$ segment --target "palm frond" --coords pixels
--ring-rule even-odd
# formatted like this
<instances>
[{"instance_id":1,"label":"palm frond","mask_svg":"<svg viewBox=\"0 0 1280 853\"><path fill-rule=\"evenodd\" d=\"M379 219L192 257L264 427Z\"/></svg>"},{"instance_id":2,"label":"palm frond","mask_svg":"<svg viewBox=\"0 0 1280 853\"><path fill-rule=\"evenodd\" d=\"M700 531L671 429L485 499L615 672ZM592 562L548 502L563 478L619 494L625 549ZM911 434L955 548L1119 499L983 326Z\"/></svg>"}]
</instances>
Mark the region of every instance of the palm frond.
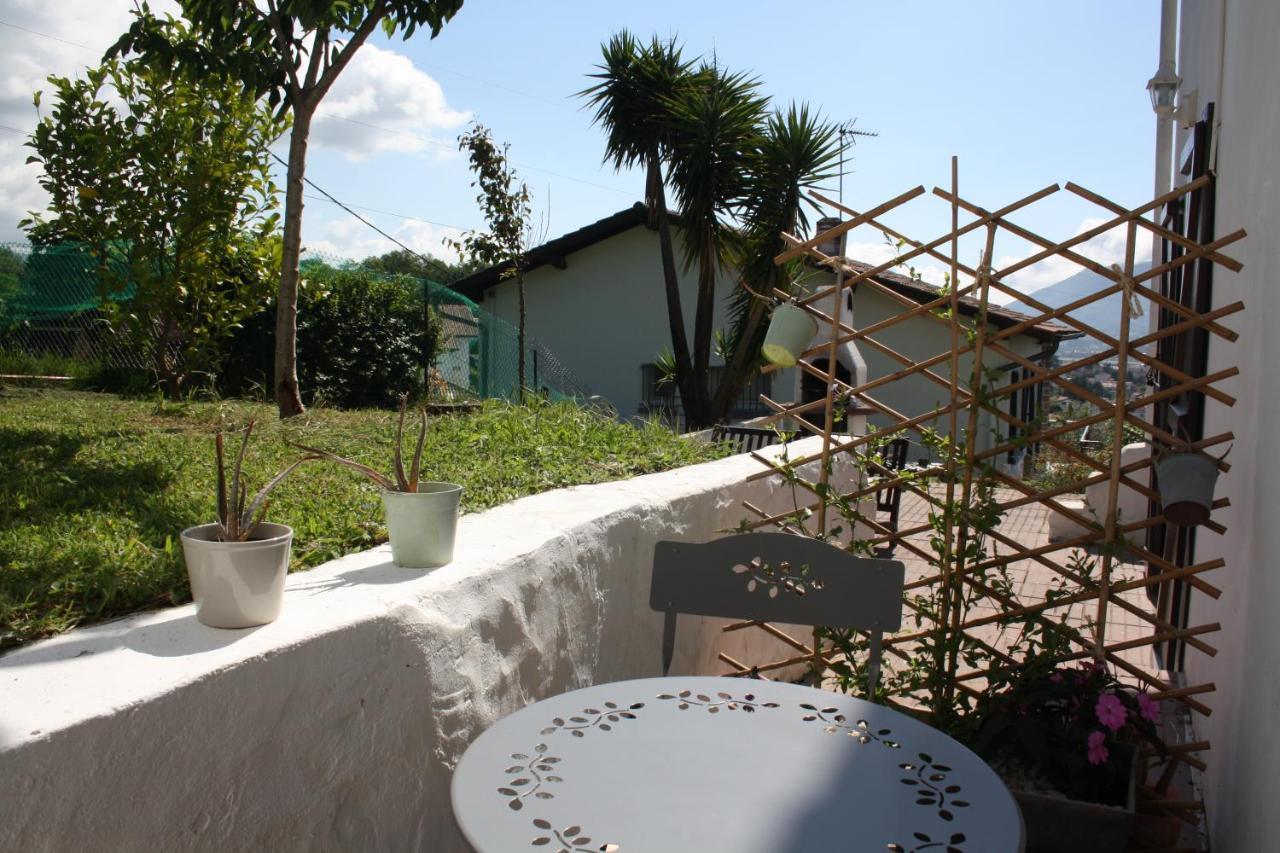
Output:
<instances>
[{"instance_id":1,"label":"palm frond","mask_svg":"<svg viewBox=\"0 0 1280 853\"><path fill-rule=\"evenodd\" d=\"M693 62L684 60L681 47L672 39L663 42L655 36L648 45L642 45L628 30L621 30L602 46L602 61L590 78L599 81L577 93L594 112L593 124L599 125L606 132L605 162L611 162L616 170L645 165L665 147L664 99L675 96L686 84Z\"/></svg>"}]
</instances>

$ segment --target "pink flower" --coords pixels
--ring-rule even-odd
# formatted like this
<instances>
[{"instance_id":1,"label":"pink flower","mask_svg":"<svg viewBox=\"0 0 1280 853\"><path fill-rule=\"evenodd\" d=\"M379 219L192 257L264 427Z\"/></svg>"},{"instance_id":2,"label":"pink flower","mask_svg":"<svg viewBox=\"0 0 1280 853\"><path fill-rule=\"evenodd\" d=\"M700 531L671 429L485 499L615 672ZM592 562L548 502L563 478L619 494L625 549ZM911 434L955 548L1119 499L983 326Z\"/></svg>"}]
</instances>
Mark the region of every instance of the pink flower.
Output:
<instances>
[{"instance_id":1,"label":"pink flower","mask_svg":"<svg viewBox=\"0 0 1280 853\"><path fill-rule=\"evenodd\" d=\"M1100 696L1095 706L1095 712L1099 722L1116 732L1124 726L1127 718L1127 710L1119 698L1113 694L1105 693Z\"/></svg>"},{"instance_id":2,"label":"pink flower","mask_svg":"<svg viewBox=\"0 0 1280 853\"><path fill-rule=\"evenodd\" d=\"M1109 752L1105 745L1105 733L1101 731L1094 731L1089 734L1088 739L1088 753L1087 755L1089 763L1096 765L1105 763L1109 757Z\"/></svg>"},{"instance_id":3,"label":"pink flower","mask_svg":"<svg viewBox=\"0 0 1280 853\"><path fill-rule=\"evenodd\" d=\"M1137 700L1142 717L1153 723L1158 723L1160 718L1159 704L1153 700L1144 692L1137 693Z\"/></svg>"}]
</instances>

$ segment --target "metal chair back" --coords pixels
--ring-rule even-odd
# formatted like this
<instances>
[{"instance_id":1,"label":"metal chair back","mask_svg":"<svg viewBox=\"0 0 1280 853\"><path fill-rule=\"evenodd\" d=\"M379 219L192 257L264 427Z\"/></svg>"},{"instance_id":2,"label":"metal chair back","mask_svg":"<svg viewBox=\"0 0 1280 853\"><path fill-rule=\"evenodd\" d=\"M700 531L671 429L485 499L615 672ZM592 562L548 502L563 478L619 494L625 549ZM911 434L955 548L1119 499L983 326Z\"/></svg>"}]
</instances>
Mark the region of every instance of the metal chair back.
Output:
<instances>
[{"instance_id":1,"label":"metal chair back","mask_svg":"<svg viewBox=\"0 0 1280 853\"><path fill-rule=\"evenodd\" d=\"M876 496L877 511L889 512L888 528L895 533L898 528L902 494L901 486L893 486L877 491ZM897 438L880 447L879 454L882 464L891 471L901 471L905 466L908 449L908 441L904 438Z\"/></svg>"},{"instance_id":2,"label":"metal chair back","mask_svg":"<svg viewBox=\"0 0 1280 853\"><path fill-rule=\"evenodd\" d=\"M650 607L665 614L662 655L664 675L669 669L674 650L677 614L696 615L855 629L867 632L872 640L868 665L869 695L873 695L879 677L882 634L900 629L905 568L901 561L858 557L828 543L793 534L769 532L733 535L703 544L662 540L656 544L651 585Z\"/></svg>"},{"instance_id":3,"label":"metal chair back","mask_svg":"<svg viewBox=\"0 0 1280 853\"><path fill-rule=\"evenodd\" d=\"M758 450L776 443L778 439L778 435L776 431L770 428L723 425L717 425L712 429L711 439L712 443L726 441L730 443L734 450L735 454Z\"/></svg>"}]
</instances>

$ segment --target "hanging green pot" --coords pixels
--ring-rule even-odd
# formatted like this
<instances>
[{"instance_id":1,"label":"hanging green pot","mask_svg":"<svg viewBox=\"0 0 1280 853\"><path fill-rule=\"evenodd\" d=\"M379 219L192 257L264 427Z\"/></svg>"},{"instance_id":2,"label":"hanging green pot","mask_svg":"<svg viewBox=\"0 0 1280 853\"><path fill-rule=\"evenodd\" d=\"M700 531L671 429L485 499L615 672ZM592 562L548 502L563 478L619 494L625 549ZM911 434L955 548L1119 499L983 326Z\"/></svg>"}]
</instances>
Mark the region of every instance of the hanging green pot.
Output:
<instances>
[{"instance_id":1,"label":"hanging green pot","mask_svg":"<svg viewBox=\"0 0 1280 853\"><path fill-rule=\"evenodd\" d=\"M1168 455L1156 462L1156 480L1164 516L1170 523L1192 527L1205 523L1210 516L1219 469L1215 459L1200 453L1178 453Z\"/></svg>"},{"instance_id":2,"label":"hanging green pot","mask_svg":"<svg viewBox=\"0 0 1280 853\"><path fill-rule=\"evenodd\" d=\"M793 367L802 353L808 348L818 329L816 320L808 313L798 306L788 303L781 303L774 309L762 348L762 353L769 362L780 367Z\"/></svg>"}]
</instances>

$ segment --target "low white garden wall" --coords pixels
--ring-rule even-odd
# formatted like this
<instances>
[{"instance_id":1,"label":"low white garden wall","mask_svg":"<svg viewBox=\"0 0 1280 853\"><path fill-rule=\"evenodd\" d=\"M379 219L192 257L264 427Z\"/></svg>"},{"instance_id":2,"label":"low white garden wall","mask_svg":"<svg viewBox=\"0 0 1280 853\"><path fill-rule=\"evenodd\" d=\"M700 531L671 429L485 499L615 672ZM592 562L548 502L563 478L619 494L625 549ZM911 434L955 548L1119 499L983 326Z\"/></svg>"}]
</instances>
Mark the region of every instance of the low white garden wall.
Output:
<instances>
[{"instance_id":1,"label":"low white garden wall","mask_svg":"<svg viewBox=\"0 0 1280 853\"><path fill-rule=\"evenodd\" d=\"M532 701L587 684L660 674L660 616L647 609L653 543L665 537L705 542L744 518L743 498L770 512L791 508L791 494L766 481L744 482L761 466L746 455L631 480L544 493L462 519L455 563L431 572L395 568L385 546L290 576L283 614L277 622L255 629L224 631L201 626L189 606L132 617L25 647L0 658L0 850L463 850L448 803L451 770L471 740L496 720ZM674 672L719 673L718 649L744 660L772 659L785 651L760 631L718 632L720 621L681 617ZM814 439L792 447L812 450Z\"/></svg>"}]
</instances>

